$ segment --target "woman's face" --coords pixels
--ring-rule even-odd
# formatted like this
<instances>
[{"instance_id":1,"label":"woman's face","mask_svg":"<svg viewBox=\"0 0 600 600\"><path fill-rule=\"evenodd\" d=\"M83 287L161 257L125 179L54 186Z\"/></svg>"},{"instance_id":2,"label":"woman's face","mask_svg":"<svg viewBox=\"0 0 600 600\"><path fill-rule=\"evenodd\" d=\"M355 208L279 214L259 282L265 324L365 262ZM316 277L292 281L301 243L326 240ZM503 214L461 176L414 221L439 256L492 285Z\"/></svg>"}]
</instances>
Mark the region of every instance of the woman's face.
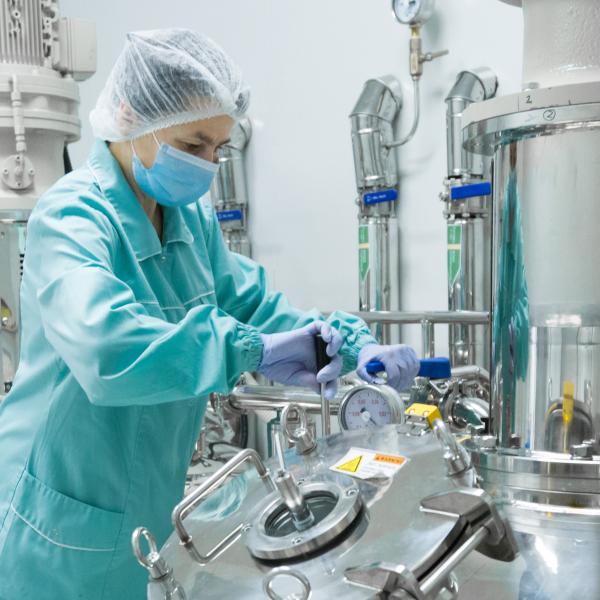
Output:
<instances>
[{"instance_id":1,"label":"woman's face","mask_svg":"<svg viewBox=\"0 0 600 600\"><path fill-rule=\"evenodd\" d=\"M231 130L234 124L234 120L226 114L211 118L157 130L155 134L159 142L168 144L178 149L211 162L217 162L217 150L229 142ZM134 140L135 152L145 167L150 167L154 162L158 149L157 145L152 134L148 134Z\"/></svg>"}]
</instances>

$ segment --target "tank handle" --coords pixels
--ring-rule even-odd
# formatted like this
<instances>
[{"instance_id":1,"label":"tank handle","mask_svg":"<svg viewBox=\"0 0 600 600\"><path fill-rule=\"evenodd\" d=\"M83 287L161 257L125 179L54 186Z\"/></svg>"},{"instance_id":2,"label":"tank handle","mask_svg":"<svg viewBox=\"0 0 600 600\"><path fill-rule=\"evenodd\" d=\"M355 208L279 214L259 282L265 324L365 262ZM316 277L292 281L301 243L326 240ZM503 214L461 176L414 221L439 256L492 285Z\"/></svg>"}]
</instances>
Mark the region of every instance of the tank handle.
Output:
<instances>
[{"instance_id":1,"label":"tank handle","mask_svg":"<svg viewBox=\"0 0 600 600\"><path fill-rule=\"evenodd\" d=\"M213 474L204 481L175 507L172 513L172 523L182 544L193 559L201 565L206 565L238 539L245 525L240 524L219 542L205 555L201 554L194 545L191 535L184 525L184 519L208 497L222 485L227 478L246 462L252 462L259 476L267 488L269 493L275 490L268 471L258 453L252 449L243 449Z\"/></svg>"}]
</instances>

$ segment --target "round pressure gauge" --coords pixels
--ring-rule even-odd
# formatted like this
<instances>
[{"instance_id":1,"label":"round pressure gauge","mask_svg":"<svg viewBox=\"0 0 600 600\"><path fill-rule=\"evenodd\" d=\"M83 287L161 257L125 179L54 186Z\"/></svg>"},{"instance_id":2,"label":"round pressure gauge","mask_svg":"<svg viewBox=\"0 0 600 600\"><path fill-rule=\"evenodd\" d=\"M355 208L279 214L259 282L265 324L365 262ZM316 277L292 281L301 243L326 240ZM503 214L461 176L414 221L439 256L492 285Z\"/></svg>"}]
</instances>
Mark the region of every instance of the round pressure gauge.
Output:
<instances>
[{"instance_id":1,"label":"round pressure gauge","mask_svg":"<svg viewBox=\"0 0 600 600\"><path fill-rule=\"evenodd\" d=\"M399 394L391 387L384 385L377 385L364 384L355 387L348 391L341 401L338 414L341 430L352 430L379 427L393 423L402 422L403 414L403 403Z\"/></svg>"},{"instance_id":2,"label":"round pressure gauge","mask_svg":"<svg viewBox=\"0 0 600 600\"><path fill-rule=\"evenodd\" d=\"M415 25L424 23L432 15L435 0L392 0L392 7L395 15L398 21L407 25Z\"/></svg>"}]
</instances>

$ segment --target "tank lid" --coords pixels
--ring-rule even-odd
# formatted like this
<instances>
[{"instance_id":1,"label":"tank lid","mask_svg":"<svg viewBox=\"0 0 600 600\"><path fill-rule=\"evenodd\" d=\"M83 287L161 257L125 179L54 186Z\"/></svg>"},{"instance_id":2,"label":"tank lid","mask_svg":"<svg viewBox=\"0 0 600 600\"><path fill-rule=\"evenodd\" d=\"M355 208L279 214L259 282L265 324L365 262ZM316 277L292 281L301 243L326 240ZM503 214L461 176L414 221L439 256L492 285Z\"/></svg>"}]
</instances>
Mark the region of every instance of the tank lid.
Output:
<instances>
[{"instance_id":1,"label":"tank lid","mask_svg":"<svg viewBox=\"0 0 600 600\"><path fill-rule=\"evenodd\" d=\"M497 117L514 113L530 111L538 109L593 103L597 103L600 96L600 82L586 82L552 87L527 90L518 93L505 96L499 96L486 101L473 103L466 108L463 114L463 130L473 123Z\"/></svg>"},{"instance_id":2,"label":"tank lid","mask_svg":"<svg viewBox=\"0 0 600 600\"><path fill-rule=\"evenodd\" d=\"M489 156L493 155L497 146L536 136L558 133L568 129L600 127L600 81L588 84L579 84L541 90L534 90L500 98L475 104L465 110L464 116L463 139L465 149L470 152ZM572 90L572 95L567 88L587 88ZM478 110L470 112L470 108L478 106Z\"/></svg>"}]
</instances>

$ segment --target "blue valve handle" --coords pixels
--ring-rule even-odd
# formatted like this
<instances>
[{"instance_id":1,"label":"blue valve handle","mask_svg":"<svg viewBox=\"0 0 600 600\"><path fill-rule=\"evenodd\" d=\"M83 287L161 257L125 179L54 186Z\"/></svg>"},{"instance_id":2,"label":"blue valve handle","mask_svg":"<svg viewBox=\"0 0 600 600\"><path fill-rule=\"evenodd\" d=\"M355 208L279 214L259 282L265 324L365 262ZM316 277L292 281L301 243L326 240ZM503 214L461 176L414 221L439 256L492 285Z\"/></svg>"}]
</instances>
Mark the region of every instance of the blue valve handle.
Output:
<instances>
[{"instance_id":1,"label":"blue valve handle","mask_svg":"<svg viewBox=\"0 0 600 600\"><path fill-rule=\"evenodd\" d=\"M451 377L451 368L449 359L445 357L433 357L435 358L423 359L420 360L420 369L417 376L423 377L427 377L431 379L446 379ZM385 372L385 367L381 361L373 360L368 363L366 367L367 373L374 375L378 373Z\"/></svg>"}]
</instances>

